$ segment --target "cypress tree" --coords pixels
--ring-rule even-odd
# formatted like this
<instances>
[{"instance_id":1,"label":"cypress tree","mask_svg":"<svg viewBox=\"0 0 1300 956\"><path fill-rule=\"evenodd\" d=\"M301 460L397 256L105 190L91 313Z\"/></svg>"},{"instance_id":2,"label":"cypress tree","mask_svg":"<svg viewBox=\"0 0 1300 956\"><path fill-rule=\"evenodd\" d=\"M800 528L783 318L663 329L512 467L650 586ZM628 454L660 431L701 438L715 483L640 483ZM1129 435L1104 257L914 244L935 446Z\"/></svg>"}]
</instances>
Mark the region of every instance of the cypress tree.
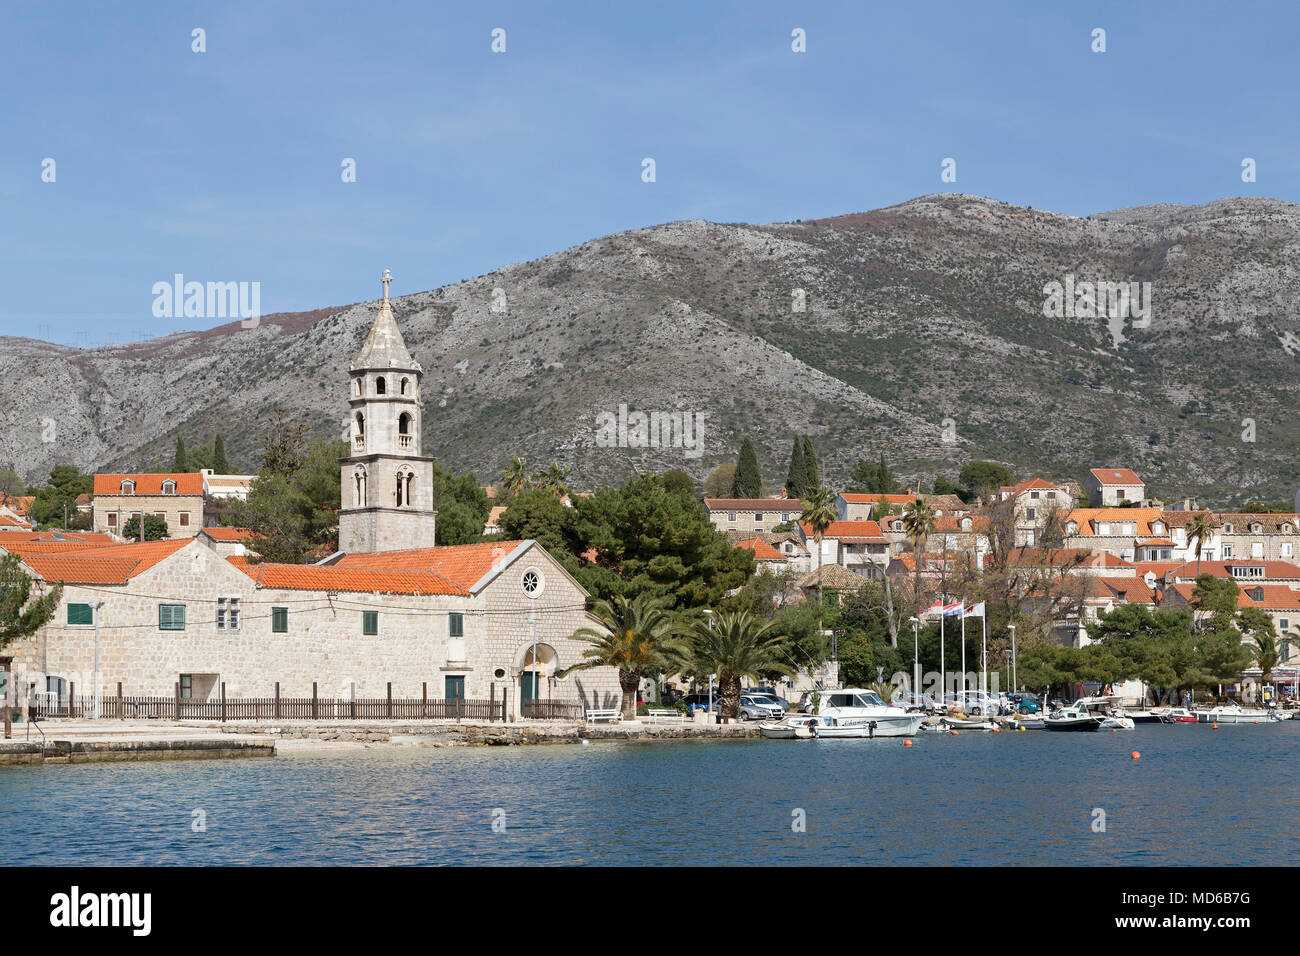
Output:
<instances>
[{"instance_id":1,"label":"cypress tree","mask_svg":"<svg viewBox=\"0 0 1300 956\"><path fill-rule=\"evenodd\" d=\"M175 472L188 472L188 465L186 451L182 438L179 435L177 438L172 471Z\"/></svg>"},{"instance_id":2,"label":"cypress tree","mask_svg":"<svg viewBox=\"0 0 1300 956\"><path fill-rule=\"evenodd\" d=\"M755 448L747 435L743 441L739 456L735 475L732 496L738 498L759 498L762 493L762 483Z\"/></svg>"},{"instance_id":3,"label":"cypress tree","mask_svg":"<svg viewBox=\"0 0 1300 956\"><path fill-rule=\"evenodd\" d=\"M804 491L805 462L802 439L799 435L794 440L786 482L786 490L789 497L794 498L802 498Z\"/></svg>"},{"instance_id":4,"label":"cypress tree","mask_svg":"<svg viewBox=\"0 0 1300 956\"><path fill-rule=\"evenodd\" d=\"M214 443L213 462L212 467L214 472L218 474L227 474L231 473L231 467L226 455L223 438L222 434L217 434Z\"/></svg>"},{"instance_id":5,"label":"cypress tree","mask_svg":"<svg viewBox=\"0 0 1300 956\"><path fill-rule=\"evenodd\" d=\"M880 458L877 475L877 491L880 493L892 494L897 492L898 486L896 479L888 467L882 450Z\"/></svg>"},{"instance_id":6,"label":"cypress tree","mask_svg":"<svg viewBox=\"0 0 1300 956\"><path fill-rule=\"evenodd\" d=\"M816 453L810 437L805 436L803 440L804 444L804 459L805 471L804 484L805 494L821 486L819 471Z\"/></svg>"}]
</instances>

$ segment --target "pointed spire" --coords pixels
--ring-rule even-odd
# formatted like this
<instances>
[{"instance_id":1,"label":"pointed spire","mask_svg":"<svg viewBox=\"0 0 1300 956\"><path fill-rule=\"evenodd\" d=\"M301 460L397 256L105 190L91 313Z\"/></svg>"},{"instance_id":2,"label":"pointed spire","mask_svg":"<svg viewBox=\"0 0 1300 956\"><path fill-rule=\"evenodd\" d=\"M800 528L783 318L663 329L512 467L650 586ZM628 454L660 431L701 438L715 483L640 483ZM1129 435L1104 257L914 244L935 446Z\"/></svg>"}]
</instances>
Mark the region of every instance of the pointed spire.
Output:
<instances>
[{"instance_id":1,"label":"pointed spire","mask_svg":"<svg viewBox=\"0 0 1300 956\"><path fill-rule=\"evenodd\" d=\"M384 293L377 316L361 350L351 364L350 371L356 371L369 368L388 368L422 370L409 353L392 311L389 296L389 284L392 280L391 273L386 268L381 279L384 288Z\"/></svg>"}]
</instances>

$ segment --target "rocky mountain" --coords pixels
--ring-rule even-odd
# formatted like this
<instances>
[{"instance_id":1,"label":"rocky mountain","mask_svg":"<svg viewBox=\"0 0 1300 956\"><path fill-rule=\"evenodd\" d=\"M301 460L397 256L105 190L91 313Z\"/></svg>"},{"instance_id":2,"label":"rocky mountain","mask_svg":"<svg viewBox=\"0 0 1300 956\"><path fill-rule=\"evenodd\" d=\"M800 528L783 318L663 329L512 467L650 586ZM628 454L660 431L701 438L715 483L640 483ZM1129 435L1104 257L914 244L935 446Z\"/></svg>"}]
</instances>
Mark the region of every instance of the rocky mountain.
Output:
<instances>
[{"instance_id":1,"label":"rocky mountain","mask_svg":"<svg viewBox=\"0 0 1300 956\"><path fill-rule=\"evenodd\" d=\"M639 471L683 467L698 478L735 454L744 433L754 436L766 482L780 487L793 433L811 433L831 483L844 481L856 458L884 453L903 475L953 475L971 458L1001 459L1019 473L1078 479L1092 465L1131 465L1155 495L1196 494L1218 504L1294 495L1297 479L1300 348L1300 207L1272 199L1225 199L1199 207L1157 205L1076 218L972 196L947 194L826 220L755 225L684 221L622 233L440 289L395 298L394 308L410 349L425 368L425 449L449 466L491 480L513 453L539 466L555 457L573 468L573 485L585 488ZM236 467L255 465L258 423L278 405L329 437L344 428L347 368L376 312L374 303L264 318L254 330L234 324L123 346L79 350L26 339L0 337L0 458L34 480L63 460L87 469L148 468L169 460L177 433L191 446L220 431ZM701 447L622 447L610 423L622 404L630 411L704 415ZM1133 293L1127 318L1114 294L1088 296L1086 283L1124 283Z\"/></svg>"}]
</instances>

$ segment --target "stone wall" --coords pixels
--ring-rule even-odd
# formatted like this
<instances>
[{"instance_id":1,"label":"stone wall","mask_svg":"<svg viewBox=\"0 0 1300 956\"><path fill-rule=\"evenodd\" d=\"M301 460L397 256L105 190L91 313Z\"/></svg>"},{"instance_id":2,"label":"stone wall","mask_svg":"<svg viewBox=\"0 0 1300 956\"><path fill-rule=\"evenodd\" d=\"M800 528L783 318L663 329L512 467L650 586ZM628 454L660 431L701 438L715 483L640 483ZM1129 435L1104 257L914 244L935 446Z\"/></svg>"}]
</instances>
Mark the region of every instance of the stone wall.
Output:
<instances>
[{"instance_id":1,"label":"stone wall","mask_svg":"<svg viewBox=\"0 0 1300 956\"><path fill-rule=\"evenodd\" d=\"M203 497L198 495L96 495L92 501L93 521L93 531L121 535L122 527L137 513L162 514L168 525L168 538L193 537L201 531L203 526ZM189 519L185 525L181 524L183 515ZM114 516L115 523L110 524L110 513Z\"/></svg>"}]
</instances>

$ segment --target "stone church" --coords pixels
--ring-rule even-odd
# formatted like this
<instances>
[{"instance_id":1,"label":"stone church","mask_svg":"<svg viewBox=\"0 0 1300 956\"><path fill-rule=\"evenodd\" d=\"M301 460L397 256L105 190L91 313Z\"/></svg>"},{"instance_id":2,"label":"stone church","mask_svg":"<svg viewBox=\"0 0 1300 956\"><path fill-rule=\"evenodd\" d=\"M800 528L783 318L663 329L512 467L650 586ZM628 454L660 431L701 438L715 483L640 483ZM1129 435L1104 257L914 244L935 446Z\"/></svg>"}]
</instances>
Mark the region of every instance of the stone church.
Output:
<instances>
[{"instance_id":1,"label":"stone church","mask_svg":"<svg viewBox=\"0 0 1300 956\"><path fill-rule=\"evenodd\" d=\"M18 554L39 588L64 585L56 617L34 636L10 644L17 687L27 694L65 695L116 694L194 699L237 698L289 696L384 698L390 684L393 696L507 701L515 718L542 712L532 701L566 701L596 709L619 706L617 670L603 667L567 673L589 645L571 637L578 628L600 626L586 611L587 591L535 541L497 541L461 546L436 546L430 458L422 454L421 366L408 351L392 310L386 285L374 324L347 373L351 449L341 464L342 494L339 551L314 566L256 562L230 551L216 535L129 544L46 539L39 535L10 535L0 547Z\"/></svg>"}]
</instances>

